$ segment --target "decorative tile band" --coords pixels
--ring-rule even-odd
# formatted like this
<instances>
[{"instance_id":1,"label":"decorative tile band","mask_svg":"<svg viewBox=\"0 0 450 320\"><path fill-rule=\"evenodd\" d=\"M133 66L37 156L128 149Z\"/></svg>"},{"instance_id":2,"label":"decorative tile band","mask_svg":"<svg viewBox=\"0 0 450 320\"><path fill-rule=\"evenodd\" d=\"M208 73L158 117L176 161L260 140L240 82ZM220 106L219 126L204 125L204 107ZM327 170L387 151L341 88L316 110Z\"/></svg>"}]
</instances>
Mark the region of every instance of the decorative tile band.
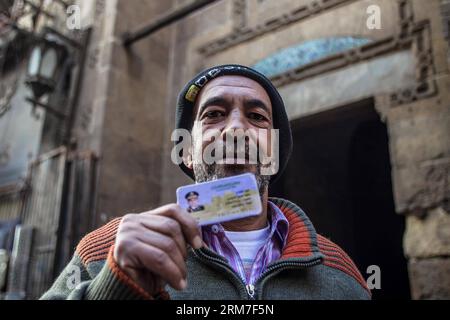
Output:
<instances>
[{"instance_id":1,"label":"decorative tile band","mask_svg":"<svg viewBox=\"0 0 450 320\"><path fill-rule=\"evenodd\" d=\"M252 67L269 77L273 77L280 74L296 68L298 68L331 55L343 52L356 47L364 45L373 41L366 38L358 38L348 36L350 37L334 37L318 39L303 42L294 46L283 49L268 57L256 63Z\"/></svg>"}]
</instances>

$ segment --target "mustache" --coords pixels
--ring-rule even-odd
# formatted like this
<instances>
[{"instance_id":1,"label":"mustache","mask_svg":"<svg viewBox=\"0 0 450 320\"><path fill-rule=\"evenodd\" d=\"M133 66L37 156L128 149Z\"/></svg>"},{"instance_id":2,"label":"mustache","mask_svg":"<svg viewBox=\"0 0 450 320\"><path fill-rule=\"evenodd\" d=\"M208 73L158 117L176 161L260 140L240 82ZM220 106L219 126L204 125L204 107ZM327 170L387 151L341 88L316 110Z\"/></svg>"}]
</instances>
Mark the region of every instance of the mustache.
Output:
<instances>
[{"instance_id":1,"label":"mustache","mask_svg":"<svg viewBox=\"0 0 450 320\"><path fill-rule=\"evenodd\" d=\"M239 159L244 159L248 161L252 160L258 162L260 157L258 150L258 145L256 147L254 143L251 147L250 144L246 142L244 145L235 143L231 144L233 148L230 148L230 144L222 143L218 143L211 153L212 158L217 156L219 151L221 151L222 156L222 160L232 158L236 160Z\"/></svg>"}]
</instances>

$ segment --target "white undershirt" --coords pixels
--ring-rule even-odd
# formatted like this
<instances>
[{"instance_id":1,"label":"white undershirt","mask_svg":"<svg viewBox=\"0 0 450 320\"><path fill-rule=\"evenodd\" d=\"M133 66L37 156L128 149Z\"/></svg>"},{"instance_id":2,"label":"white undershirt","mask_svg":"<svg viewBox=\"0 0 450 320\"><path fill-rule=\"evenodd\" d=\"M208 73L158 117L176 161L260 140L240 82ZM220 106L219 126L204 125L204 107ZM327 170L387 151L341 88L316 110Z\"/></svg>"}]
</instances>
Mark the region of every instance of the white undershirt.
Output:
<instances>
[{"instance_id":1,"label":"white undershirt","mask_svg":"<svg viewBox=\"0 0 450 320\"><path fill-rule=\"evenodd\" d=\"M239 232L225 231L226 236L232 243L238 252L242 261L245 266L251 266L253 263L260 248L266 243L270 233L270 225L269 225L263 229L251 231Z\"/></svg>"}]
</instances>

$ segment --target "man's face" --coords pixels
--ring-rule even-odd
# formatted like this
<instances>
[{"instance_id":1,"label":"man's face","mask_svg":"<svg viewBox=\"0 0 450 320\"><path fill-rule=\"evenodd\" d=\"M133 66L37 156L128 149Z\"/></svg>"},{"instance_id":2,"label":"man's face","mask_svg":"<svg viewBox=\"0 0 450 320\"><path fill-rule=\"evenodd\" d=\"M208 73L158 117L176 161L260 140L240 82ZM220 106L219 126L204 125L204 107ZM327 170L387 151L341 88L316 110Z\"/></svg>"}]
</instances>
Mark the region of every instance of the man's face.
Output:
<instances>
[{"instance_id":1,"label":"man's face","mask_svg":"<svg viewBox=\"0 0 450 320\"><path fill-rule=\"evenodd\" d=\"M241 76L221 76L208 83L201 91L195 105L194 114L194 125L192 131L192 139L193 143L191 155L193 163L190 165L193 170L197 182L209 181L224 177L250 172L255 174L261 191L269 182L271 176L260 175L261 163L249 161L249 146L256 146L267 152L270 144L270 131L273 127L272 112L272 106L269 96L262 86L255 81ZM251 134L246 140L244 153L245 159L239 157L239 153L235 152L231 155L223 152L223 159L212 164L206 164L203 158L205 148L212 143L225 147L227 135L235 134L237 130L253 133L258 131L263 135ZM219 132L221 136L216 140L207 138L210 131ZM251 139L253 143L248 143ZM237 161L238 156L241 161Z\"/></svg>"},{"instance_id":2,"label":"man's face","mask_svg":"<svg viewBox=\"0 0 450 320\"><path fill-rule=\"evenodd\" d=\"M190 196L188 199L188 203L191 208L196 208L198 205L198 197L194 195L195 196Z\"/></svg>"}]
</instances>

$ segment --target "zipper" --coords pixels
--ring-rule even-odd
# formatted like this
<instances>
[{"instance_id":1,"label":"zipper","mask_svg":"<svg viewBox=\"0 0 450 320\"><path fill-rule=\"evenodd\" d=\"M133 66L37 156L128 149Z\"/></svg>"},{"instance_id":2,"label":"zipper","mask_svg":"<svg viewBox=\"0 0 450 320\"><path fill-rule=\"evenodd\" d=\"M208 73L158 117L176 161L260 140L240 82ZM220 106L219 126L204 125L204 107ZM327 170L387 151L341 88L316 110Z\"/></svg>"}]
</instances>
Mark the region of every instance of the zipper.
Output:
<instances>
[{"instance_id":1,"label":"zipper","mask_svg":"<svg viewBox=\"0 0 450 320\"><path fill-rule=\"evenodd\" d=\"M194 254L198 259L203 260L209 261L209 262L218 264L226 269L227 269L234 280L235 284L237 284L240 290L241 294L246 296L250 301L254 297L250 295L246 285L243 281L235 272L223 258L215 257L206 254L208 251L213 254L215 254L216 253L207 248L201 248L203 249L199 249L193 250ZM206 253L204 252L202 251L206 251Z\"/></svg>"},{"instance_id":2,"label":"zipper","mask_svg":"<svg viewBox=\"0 0 450 320\"><path fill-rule=\"evenodd\" d=\"M262 298L262 288L265 282L283 270L290 269L296 267L308 268L319 264L323 261L321 256L311 261L307 262L294 261L276 262L273 264L268 266L264 272L256 279L255 283L246 285L224 259L220 257L215 257L205 254L209 252L213 254L216 253L206 247L201 249L193 250L196 257L201 260L206 260L220 265L226 268L240 287L240 291L246 295L249 300L256 300ZM266 277L271 273L272 273L270 277ZM260 290L257 290L259 286Z\"/></svg>"},{"instance_id":3,"label":"zipper","mask_svg":"<svg viewBox=\"0 0 450 320\"><path fill-rule=\"evenodd\" d=\"M249 300L255 300L255 287L252 283L247 285L243 282L241 278L237 276L235 272L226 262L226 261L219 258L215 258L207 255L204 252L198 251L202 253L203 259L209 260L213 262L219 263L219 264L227 269L233 276L233 277L239 285L245 289L240 291L245 291L246 295Z\"/></svg>"},{"instance_id":4,"label":"zipper","mask_svg":"<svg viewBox=\"0 0 450 320\"><path fill-rule=\"evenodd\" d=\"M255 294L255 286L252 284L248 284L246 287L248 296L249 296L251 300L255 300L254 296Z\"/></svg>"},{"instance_id":5,"label":"zipper","mask_svg":"<svg viewBox=\"0 0 450 320\"><path fill-rule=\"evenodd\" d=\"M258 295L256 299L262 299L262 288L265 282L280 272L284 270L291 269L297 267L306 268L314 266L320 264L322 261L322 257L320 256L309 262L293 261L277 262L273 264L268 266L264 272L259 276L255 282L254 292L258 291ZM260 290L256 290L259 286ZM267 276L272 273L269 277Z\"/></svg>"}]
</instances>

